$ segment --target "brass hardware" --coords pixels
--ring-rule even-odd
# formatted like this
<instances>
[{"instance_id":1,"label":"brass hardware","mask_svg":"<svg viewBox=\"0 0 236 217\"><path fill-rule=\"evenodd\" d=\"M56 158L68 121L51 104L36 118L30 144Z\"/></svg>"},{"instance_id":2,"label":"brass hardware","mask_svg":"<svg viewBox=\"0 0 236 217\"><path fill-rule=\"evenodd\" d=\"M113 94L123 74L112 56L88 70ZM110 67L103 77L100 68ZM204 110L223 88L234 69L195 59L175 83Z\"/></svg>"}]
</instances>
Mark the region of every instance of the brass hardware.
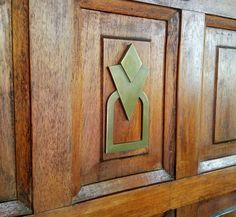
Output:
<instances>
[{"instance_id":1,"label":"brass hardware","mask_svg":"<svg viewBox=\"0 0 236 217\"><path fill-rule=\"evenodd\" d=\"M144 148L148 146L148 138L149 116L149 103L148 98L142 90L144 86L144 84L149 72L146 66L143 65L141 60L133 44L130 44L129 48L121 62L121 65L115 65L109 67L113 80L118 91L113 92L109 98L107 104L107 112L106 135L106 153L111 153L115 152L128 151ZM113 137L114 115L114 108L115 102L120 98L126 115L128 120L130 121L136 105L139 98L141 100L143 109L142 112L142 138L140 141L130 142L118 144L113 144Z\"/></svg>"}]
</instances>

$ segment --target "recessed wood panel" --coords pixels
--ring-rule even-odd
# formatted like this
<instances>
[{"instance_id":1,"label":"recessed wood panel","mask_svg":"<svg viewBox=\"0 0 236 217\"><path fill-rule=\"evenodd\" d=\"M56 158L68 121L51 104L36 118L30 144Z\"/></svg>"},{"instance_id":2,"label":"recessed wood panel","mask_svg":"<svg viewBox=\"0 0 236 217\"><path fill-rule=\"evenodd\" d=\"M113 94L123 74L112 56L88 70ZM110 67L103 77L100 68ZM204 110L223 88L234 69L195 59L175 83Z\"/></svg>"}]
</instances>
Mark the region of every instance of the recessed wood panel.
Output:
<instances>
[{"instance_id":1,"label":"recessed wood panel","mask_svg":"<svg viewBox=\"0 0 236 217\"><path fill-rule=\"evenodd\" d=\"M174 123L174 117L166 118L169 124L164 125L164 121L165 115L175 112L175 76L176 70L171 67L176 63L168 58L168 67L169 71L165 75L166 43L168 43L168 48L174 49L172 55L176 55L177 40L168 40L166 32L177 30L178 17L174 17L170 24L170 30L168 30L167 22L158 20L99 12L82 9L79 13L81 17L79 26L80 26L79 43L80 57L78 66L81 77L78 85L82 88L81 93L81 97L77 99L81 102L80 119L81 129L80 131L79 148L74 150L76 157L75 159L79 159L80 175L76 182L78 193L74 200L76 202L99 196L98 192L102 195L150 184L153 183L171 179L170 171L173 171L172 159L174 159L172 150L173 142L172 140ZM142 90L147 97L149 104L148 127L148 145L144 148L139 148L134 150L122 151L111 153L106 152L107 119L108 101L110 96L116 91L116 87L111 72L108 67L120 64L131 43L134 46L138 54L143 65L148 68L149 72ZM121 99L114 104L113 135L113 142L115 146L121 143L137 142L143 137L143 121L142 117L144 110L143 103L140 98L136 103L135 108L130 120L127 118ZM166 135L171 135L165 143L164 137L165 126L167 130ZM166 80L170 85L170 89L164 85ZM102 191L97 190L95 195L93 189L103 189ZM165 108L165 96L168 100ZM172 32L174 36L178 32ZM81 184L83 186L81 191L80 189Z\"/></svg>"},{"instance_id":2,"label":"recessed wood panel","mask_svg":"<svg viewBox=\"0 0 236 217\"><path fill-rule=\"evenodd\" d=\"M6 1L2 4L0 4L0 201L13 200L16 196L16 191L15 162L15 146L14 123L14 107L13 80L12 55L12 48L11 25L11 1Z\"/></svg>"},{"instance_id":3,"label":"recessed wood panel","mask_svg":"<svg viewBox=\"0 0 236 217\"><path fill-rule=\"evenodd\" d=\"M215 108L216 106L215 117L215 123L214 142L217 143L229 141L236 139L236 80L236 49L220 47L218 50L218 56L216 82L216 103Z\"/></svg>"},{"instance_id":4,"label":"recessed wood panel","mask_svg":"<svg viewBox=\"0 0 236 217\"><path fill-rule=\"evenodd\" d=\"M81 179L82 185L113 178L142 172L155 169L162 168L163 124L164 76L164 61L165 37L166 23L163 21L158 21L112 14L82 10L83 20L83 26L81 34L81 55L84 60L81 69L81 73L83 73L82 112L83 127L81 135L80 149L81 163ZM108 98L115 89L108 66L114 65L119 63L127 48L132 43L135 45L142 61L151 70L144 87L150 100L150 114L152 114L150 124L150 135L154 135L149 147L149 155L138 155L138 156L121 160L116 158L122 156L122 153L115 154L107 160L108 156L104 156L106 161L101 160L104 154L105 140L106 106ZM115 122L115 129L122 126ZM134 153L129 153L128 157L134 155ZM136 129L132 130L135 134ZM118 139L122 140L122 136Z\"/></svg>"},{"instance_id":5,"label":"recessed wood panel","mask_svg":"<svg viewBox=\"0 0 236 217\"><path fill-rule=\"evenodd\" d=\"M206 27L204 58L203 81L202 89L201 108L200 147L199 145L200 150L199 155L200 161L208 160L225 157L231 155L235 155L236 151L235 132L236 134L236 115L235 92L236 88L235 83L236 82L235 77L236 73L235 69L236 45L236 31L209 27Z\"/></svg>"}]
</instances>

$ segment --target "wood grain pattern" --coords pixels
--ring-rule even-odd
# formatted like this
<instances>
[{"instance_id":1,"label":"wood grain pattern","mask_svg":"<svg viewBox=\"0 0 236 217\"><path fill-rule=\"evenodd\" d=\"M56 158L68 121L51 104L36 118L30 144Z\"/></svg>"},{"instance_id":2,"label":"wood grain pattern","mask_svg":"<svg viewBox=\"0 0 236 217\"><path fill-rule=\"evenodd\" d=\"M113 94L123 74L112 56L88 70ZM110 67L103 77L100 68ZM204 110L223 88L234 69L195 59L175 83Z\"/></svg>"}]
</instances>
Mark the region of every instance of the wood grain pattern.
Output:
<instances>
[{"instance_id":1,"label":"wood grain pattern","mask_svg":"<svg viewBox=\"0 0 236 217\"><path fill-rule=\"evenodd\" d=\"M169 209L173 209L192 204L197 203L202 200L206 200L210 198L215 197L231 192L235 190L236 180L235 175L236 167L228 168L227 169L187 178L181 179L176 181L148 187L132 191L122 193L90 201L73 206L34 215L34 217L79 217L110 217L108 216L116 217L120 216L141 217L148 217L162 213ZM142 203L140 203L140 198L142 199Z\"/></svg>"},{"instance_id":2,"label":"wood grain pattern","mask_svg":"<svg viewBox=\"0 0 236 217\"><path fill-rule=\"evenodd\" d=\"M213 217L214 215L215 214L231 207L235 206L236 202L236 192L233 192L233 193L210 199L205 201L200 202L199 205L198 209L198 213L197 217L203 217L201 216L208 217ZM225 217L228 216L234 217L235 216L235 212L233 212L229 213L221 216Z\"/></svg>"},{"instance_id":3,"label":"wood grain pattern","mask_svg":"<svg viewBox=\"0 0 236 217\"><path fill-rule=\"evenodd\" d=\"M17 199L19 200L29 207L33 206L32 205L32 178L31 173L32 175L31 166L32 168L31 155L31 117L30 94L30 90L29 53L29 13L28 0L13 0L12 3L12 13L13 55L14 81L14 94L15 116L15 125L16 147L16 168L17 190Z\"/></svg>"},{"instance_id":4,"label":"wood grain pattern","mask_svg":"<svg viewBox=\"0 0 236 217\"><path fill-rule=\"evenodd\" d=\"M236 145L235 141L227 142L222 141L220 144L214 144L217 140L226 139L222 137L232 137L227 133L232 134L232 132L227 128L227 124L231 124L233 128L235 115L231 111L231 119L228 115L227 118L224 114L228 108L230 112L231 106L225 101L223 106L222 101L233 96L231 91L230 93L227 85L230 85L230 81L234 82L232 79L224 81L224 83L217 81L217 77L222 80L219 76L220 71L217 67L217 59L218 51L219 47L236 47L236 31L215 28L207 27L206 32L204 55L203 83L202 89L201 104L201 124L200 128L201 132L201 136L199 150L199 157L200 161L205 160L217 158L235 154L236 152ZM216 88L222 88L224 84L224 90L228 92L224 93L220 90ZM224 76L228 76L231 74L221 74ZM228 60L223 60L226 65ZM219 121L226 125L222 126ZM219 103L222 104L222 111ZM223 71L228 71L226 67ZM233 88L234 84L229 87ZM233 71L228 73L234 73Z\"/></svg>"},{"instance_id":5,"label":"wood grain pattern","mask_svg":"<svg viewBox=\"0 0 236 217\"><path fill-rule=\"evenodd\" d=\"M164 160L164 167L173 177L175 174L175 169L176 161L175 163L176 137L176 125L177 103L177 85L178 63L178 59L179 37L179 13L177 12L168 20L167 27L167 35L165 65L165 95L164 104L165 108L164 119Z\"/></svg>"},{"instance_id":6,"label":"wood grain pattern","mask_svg":"<svg viewBox=\"0 0 236 217\"><path fill-rule=\"evenodd\" d=\"M233 0L216 1L214 0L182 0L184 1L176 0L131 0L131 1L147 3L155 5L161 5L163 6L176 8L193 11L200 12L208 14L213 14L226 17L232 18L236 18L235 10L236 12L236 2Z\"/></svg>"},{"instance_id":7,"label":"wood grain pattern","mask_svg":"<svg viewBox=\"0 0 236 217\"><path fill-rule=\"evenodd\" d=\"M236 24L235 19L228 19L224 17L220 17L216 16L206 15L206 26L211 27L223 29L236 30Z\"/></svg>"},{"instance_id":8,"label":"wood grain pattern","mask_svg":"<svg viewBox=\"0 0 236 217\"><path fill-rule=\"evenodd\" d=\"M12 54L12 37L11 30L12 32L11 17L11 1L7 0L0 4L0 64L0 201L12 200L16 198L16 188L15 165L15 146L14 123L14 104L13 81Z\"/></svg>"},{"instance_id":9,"label":"wood grain pattern","mask_svg":"<svg viewBox=\"0 0 236 217\"><path fill-rule=\"evenodd\" d=\"M80 150L81 176L81 183L86 184L122 176L153 170L161 167L162 149L162 131L163 101L164 59L165 37L165 22L104 13L85 10L81 11L84 22L81 34L81 45L80 47L82 59L80 69L83 74L82 83L83 88L81 101L83 110L81 120L83 120L83 128L81 131ZM142 155L131 158L108 160L110 161L100 161L102 148L104 144L103 128L101 127L105 121L106 102L108 97L114 89L107 66L117 64L127 47L132 41L137 48L145 65L149 66L150 70L150 74L146 82L144 90L149 97L151 118L150 127L150 155ZM151 45L144 48L142 40L139 42L139 35L144 39L152 39ZM100 44L103 36L114 39L103 39L107 42L103 44L103 52ZM111 83L101 83L103 75L106 81L105 73L108 73L107 78ZM103 99L101 95L102 85L107 88L103 92ZM90 152L86 149L89 143ZM148 58L153 55L152 61ZM103 53L103 64L101 54ZM97 137L90 137L91 134ZM111 47L110 43L115 43ZM102 69L99 67L104 64ZM128 38L127 42L124 38ZM149 53L150 46L152 48ZM109 89L110 85L113 89Z\"/></svg>"},{"instance_id":10,"label":"wood grain pattern","mask_svg":"<svg viewBox=\"0 0 236 217\"><path fill-rule=\"evenodd\" d=\"M30 52L31 62L32 120L33 158L33 168L34 212L38 212L69 205L72 197L71 192L72 185L71 178L71 173L72 127L72 102L71 95L73 67L74 61L73 19L74 1L62 1L58 0L54 1L41 0L43 1L32 0L30 3Z\"/></svg>"},{"instance_id":11,"label":"wood grain pattern","mask_svg":"<svg viewBox=\"0 0 236 217\"><path fill-rule=\"evenodd\" d=\"M236 62L235 64L236 56L236 48L227 48L221 47L218 49L218 53L217 72L216 77L217 81L216 82L215 117L214 141L214 143L218 143L225 142L233 140L236 140L236 100L235 102L236 94Z\"/></svg>"},{"instance_id":12,"label":"wood grain pattern","mask_svg":"<svg viewBox=\"0 0 236 217\"><path fill-rule=\"evenodd\" d=\"M99 11L103 11L121 14L129 15L147 18L163 20L169 20L176 12L176 10L168 8L157 6L153 6L146 4L123 0L109 0L109 4L107 4L107 0L79 0L79 4L81 8L95 10Z\"/></svg>"},{"instance_id":13,"label":"wood grain pattern","mask_svg":"<svg viewBox=\"0 0 236 217\"><path fill-rule=\"evenodd\" d=\"M181 35L179 65L178 90L178 102L177 125L177 178L194 175L197 173L198 162L198 158L197 154L200 117L200 105L202 70L204 35L205 18L203 14L195 12L184 11L182 12Z\"/></svg>"}]
</instances>

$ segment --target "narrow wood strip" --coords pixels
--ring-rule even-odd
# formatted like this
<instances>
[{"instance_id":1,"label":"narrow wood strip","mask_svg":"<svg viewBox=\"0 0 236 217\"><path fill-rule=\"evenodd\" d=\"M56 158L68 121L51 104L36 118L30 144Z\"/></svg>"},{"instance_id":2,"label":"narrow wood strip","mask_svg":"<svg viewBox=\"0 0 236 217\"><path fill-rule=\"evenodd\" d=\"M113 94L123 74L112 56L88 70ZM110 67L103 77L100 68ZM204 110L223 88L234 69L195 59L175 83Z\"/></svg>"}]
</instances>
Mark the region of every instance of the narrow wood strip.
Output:
<instances>
[{"instance_id":1,"label":"narrow wood strip","mask_svg":"<svg viewBox=\"0 0 236 217\"><path fill-rule=\"evenodd\" d=\"M175 181L126 192L78 204L79 205L72 206L34 215L36 217L105 217L114 216L122 216L149 217L166 211L170 209L174 209L214 197L219 196L234 191L236 188L236 167L232 167L226 169L182 179Z\"/></svg>"},{"instance_id":2,"label":"narrow wood strip","mask_svg":"<svg viewBox=\"0 0 236 217\"><path fill-rule=\"evenodd\" d=\"M147 18L165 20L167 20L171 17L176 13L176 10L163 7L160 6L156 6L140 3L130 1L120 0L109 0L109 4L106 0L80 0L79 3L81 8L85 8L87 9L103 11L121 14L136 16Z\"/></svg>"},{"instance_id":3,"label":"narrow wood strip","mask_svg":"<svg viewBox=\"0 0 236 217\"><path fill-rule=\"evenodd\" d=\"M199 166L198 173L202 173L211 171L224 168L227 167L236 165L236 155L232 155L232 156L223 157L221 158L208 160L200 162Z\"/></svg>"},{"instance_id":4,"label":"narrow wood strip","mask_svg":"<svg viewBox=\"0 0 236 217\"><path fill-rule=\"evenodd\" d=\"M31 90L32 122L32 131L33 149L32 153L33 169L33 189L34 193L33 197L34 209L35 212L40 212L64 206L71 204L71 200L72 196L71 192L72 184L71 176L72 150L72 114L72 99L71 92L72 74L74 70L73 66L75 65L73 53L74 51L74 0L68 0L64 1L56 0L50 2L47 0L29 0L30 16L30 50Z\"/></svg>"},{"instance_id":5,"label":"narrow wood strip","mask_svg":"<svg viewBox=\"0 0 236 217\"><path fill-rule=\"evenodd\" d=\"M32 214L32 211L25 206L24 204L19 201L9 201L11 202L0 203L0 216L3 217L9 217L25 215Z\"/></svg>"},{"instance_id":6,"label":"narrow wood strip","mask_svg":"<svg viewBox=\"0 0 236 217\"><path fill-rule=\"evenodd\" d=\"M14 96L13 92L12 55L12 34L11 15L12 17L11 8L11 0L7 0L0 2L0 201L4 201L13 200L16 198L16 192L15 161L15 146L14 123Z\"/></svg>"},{"instance_id":7,"label":"narrow wood strip","mask_svg":"<svg viewBox=\"0 0 236 217\"><path fill-rule=\"evenodd\" d=\"M179 33L179 13L177 13L169 19L168 24L168 29L166 49L166 65L165 72L166 70L165 77L165 104L164 125L164 167L167 172L174 176L175 172L175 157L176 135L176 98L177 82L178 60Z\"/></svg>"},{"instance_id":8,"label":"narrow wood strip","mask_svg":"<svg viewBox=\"0 0 236 217\"><path fill-rule=\"evenodd\" d=\"M209 14L213 14L226 17L236 18L236 12L235 14L236 8L236 4L235 0L226 0L222 1L208 0L132 0L130 1L142 2L152 4L159 5L181 9L190 10Z\"/></svg>"},{"instance_id":9,"label":"narrow wood strip","mask_svg":"<svg viewBox=\"0 0 236 217\"><path fill-rule=\"evenodd\" d=\"M202 71L203 60L204 44L205 14L189 11L182 11L181 32L179 63L178 83L177 112L177 156L176 177L180 178L197 174L198 164L198 158L197 154L199 140L198 138L199 134L200 114L201 91Z\"/></svg>"},{"instance_id":10,"label":"narrow wood strip","mask_svg":"<svg viewBox=\"0 0 236 217\"><path fill-rule=\"evenodd\" d=\"M12 0L12 16L13 38L13 57L14 79L14 87L15 119L16 152L16 162L17 194L17 198L24 203L29 207L31 207L32 199L31 192L32 188L31 165L31 118L30 95L30 82L29 59L29 22L28 18L29 14L28 0Z\"/></svg>"},{"instance_id":11,"label":"narrow wood strip","mask_svg":"<svg viewBox=\"0 0 236 217\"><path fill-rule=\"evenodd\" d=\"M206 17L206 26L210 27L219 28L223 29L236 30L236 20L232 19L229 19L221 17L208 15Z\"/></svg>"},{"instance_id":12,"label":"narrow wood strip","mask_svg":"<svg viewBox=\"0 0 236 217\"><path fill-rule=\"evenodd\" d=\"M158 171L154 171L146 173L134 175L106 181L93 184L82 187L80 191L77 196L73 199L73 203L77 203L83 201L102 196L127 190L134 189L139 187L143 187L148 185L155 184L172 180L171 176L164 170L160 170Z\"/></svg>"}]
</instances>

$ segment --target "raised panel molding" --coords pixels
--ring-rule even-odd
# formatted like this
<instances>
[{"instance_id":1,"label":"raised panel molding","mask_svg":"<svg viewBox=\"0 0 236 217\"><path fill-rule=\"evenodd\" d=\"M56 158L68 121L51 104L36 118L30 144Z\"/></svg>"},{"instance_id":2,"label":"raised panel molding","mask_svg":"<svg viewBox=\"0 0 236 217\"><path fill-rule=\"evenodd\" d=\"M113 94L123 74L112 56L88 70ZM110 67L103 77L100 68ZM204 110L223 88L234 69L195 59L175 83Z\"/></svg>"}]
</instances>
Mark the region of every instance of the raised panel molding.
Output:
<instances>
[{"instance_id":1,"label":"raised panel molding","mask_svg":"<svg viewBox=\"0 0 236 217\"><path fill-rule=\"evenodd\" d=\"M74 203L122 191L165 181L172 180L174 172L175 132L176 92L176 82L178 35L178 13L174 14L169 20L147 19L140 17L112 14L84 9L77 11L81 15L79 38L80 55L79 66L82 77L78 85L82 87L81 98L76 100L81 101L80 120L82 124L78 149L74 146L75 159L81 159L73 163L80 166L80 173L77 180L75 180L75 185L78 190L73 200ZM148 107L143 106L142 97L137 102L134 108L134 112L130 118L127 114L122 100L117 100L111 108L109 102L115 91L120 91L112 75L112 65L125 64L123 58L129 46L135 47L142 63L149 71L148 75L142 89L148 100ZM122 149L118 148L113 151L107 151L106 146L109 141L105 138L113 127L113 143L112 148L116 148L124 143ZM136 144L144 137L143 124L148 127L144 146L130 149L131 145ZM142 117L144 111L149 112L146 123ZM107 120L110 109L115 113ZM129 144L129 150L125 150L125 144ZM132 80L132 71L127 78ZM82 2L82 6L86 7L86 3ZM91 138L91 134L96 136ZM78 170L73 172L77 174Z\"/></svg>"},{"instance_id":2,"label":"raised panel molding","mask_svg":"<svg viewBox=\"0 0 236 217\"><path fill-rule=\"evenodd\" d=\"M198 172L200 173L235 165L236 143L235 139L236 131L236 106L235 102L236 84L236 66L235 62L236 54L236 36L235 21L221 18L216 18L208 15L206 18L206 25L205 40L204 61L202 93L201 98L201 125L200 130L201 132L199 150L199 165ZM223 29L223 24L225 24Z\"/></svg>"},{"instance_id":3,"label":"raised panel molding","mask_svg":"<svg viewBox=\"0 0 236 217\"><path fill-rule=\"evenodd\" d=\"M220 143L232 141L236 139L236 80L236 48L218 47L218 57L216 69L217 69L216 80L215 115L214 143Z\"/></svg>"}]
</instances>

